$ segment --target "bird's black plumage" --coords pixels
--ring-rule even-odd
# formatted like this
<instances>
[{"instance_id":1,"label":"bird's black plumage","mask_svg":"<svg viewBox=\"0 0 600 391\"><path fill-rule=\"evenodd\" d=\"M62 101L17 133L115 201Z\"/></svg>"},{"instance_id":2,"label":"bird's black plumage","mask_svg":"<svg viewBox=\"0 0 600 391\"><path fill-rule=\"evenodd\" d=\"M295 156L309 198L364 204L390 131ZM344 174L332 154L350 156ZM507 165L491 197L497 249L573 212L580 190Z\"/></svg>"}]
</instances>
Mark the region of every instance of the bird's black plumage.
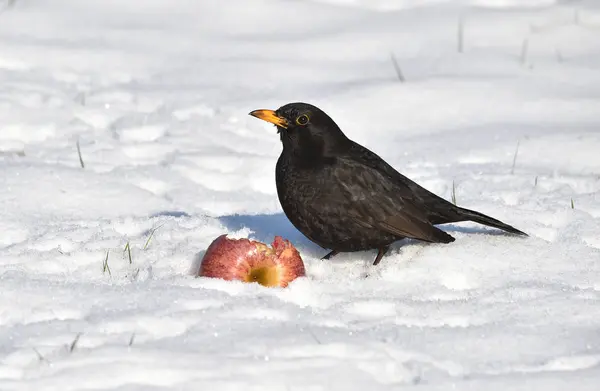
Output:
<instances>
[{"instance_id":1,"label":"bird's black plumage","mask_svg":"<svg viewBox=\"0 0 600 391\"><path fill-rule=\"evenodd\" d=\"M450 243L456 239L434 225L469 220L520 235L525 233L500 221L475 211L461 208L423 188L397 171L376 154L348 138L328 115L315 106L304 103L289 103L276 110L256 110L249 114L276 125L284 148L276 164L276 184L279 199L284 212L293 225L309 239L320 246L331 251L325 258L341 252L350 252L374 249L379 249L374 265L379 262L391 243L404 238L410 238L433 243Z\"/></svg>"}]
</instances>

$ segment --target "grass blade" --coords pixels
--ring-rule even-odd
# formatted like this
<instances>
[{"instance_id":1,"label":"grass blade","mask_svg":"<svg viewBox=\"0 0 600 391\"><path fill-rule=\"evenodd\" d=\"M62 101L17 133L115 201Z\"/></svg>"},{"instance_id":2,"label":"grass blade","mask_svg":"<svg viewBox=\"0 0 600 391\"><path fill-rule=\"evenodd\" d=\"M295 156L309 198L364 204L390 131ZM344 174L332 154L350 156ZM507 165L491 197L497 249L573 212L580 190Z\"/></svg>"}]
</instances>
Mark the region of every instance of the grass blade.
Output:
<instances>
[{"instance_id":1,"label":"grass blade","mask_svg":"<svg viewBox=\"0 0 600 391\"><path fill-rule=\"evenodd\" d=\"M397 59L393 53L391 53L390 57L395 70L397 76L400 82L405 82L405 79L403 73L397 60Z\"/></svg>"},{"instance_id":2,"label":"grass blade","mask_svg":"<svg viewBox=\"0 0 600 391\"><path fill-rule=\"evenodd\" d=\"M108 273L111 278L112 276L112 274L108 263L109 255L110 250L107 250L106 256L103 263L103 273L109 272Z\"/></svg>"},{"instance_id":3,"label":"grass blade","mask_svg":"<svg viewBox=\"0 0 600 391\"><path fill-rule=\"evenodd\" d=\"M463 53L464 49L464 20L463 16L460 16L458 21L457 34L457 49L458 53Z\"/></svg>"},{"instance_id":4,"label":"grass blade","mask_svg":"<svg viewBox=\"0 0 600 391\"><path fill-rule=\"evenodd\" d=\"M48 362L48 361L36 348L32 348L34 352L35 352L37 356L39 361L42 362Z\"/></svg>"},{"instance_id":5,"label":"grass blade","mask_svg":"<svg viewBox=\"0 0 600 391\"><path fill-rule=\"evenodd\" d=\"M515 174L514 173L514 169L515 169L518 152L519 151L520 139L517 143L516 149L514 154L512 166L511 171L511 175Z\"/></svg>"},{"instance_id":6,"label":"grass blade","mask_svg":"<svg viewBox=\"0 0 600 391\"><path fill-rule=\"evenodd\" d=\"M456 190L455 181L453 181L452 184L452 195L451 193L452 203L455 205L457 205L456 196Z\"/></svg>"},{"instance_id":7,"label":"grass blade","mask_svg":"<svg viewBox=\"0 0 600 391\"><path fill-rule=\"evenodd\" d=\"M130 242L128 241L124 249L124 253L127 252L128 256L129 264L131 265L132 263L132 259L130 246Z\"/></svg>"},{"instance_id":8,"label":"grass blade","mask_svg":"<svg viewBox=\"0 0 600 391\"><path fill-rule=\"evenodd\" d=\"M161 224L163 225L159 225L159 226L152 229L148 238L143 248L143 250L146 250L148 247L151 240L153 236L156 231L157 230L165 224Z\"/></svg>"},{"instance_id":9,"label":"grass blade","mask_svg":"<svg viewBox=\"0 0 600 391\"><path fill-rule=\"evenodd\" d=\"M76 144L79 160L81 168L85 168L85 165L83 160L82 157L79 140L77 140Z\"/></svg>"},{"instance_id":10,"label":"grass blade","mask_svg":"<svg viewBox=\"0 0 600 391\"><path fill-rule=\"evenodd\" d=\"M72 353L75 349L77 345L81 335L81 333L78 333L75 338L69 346L69 352Z\"/></svg>"}]
</instances>

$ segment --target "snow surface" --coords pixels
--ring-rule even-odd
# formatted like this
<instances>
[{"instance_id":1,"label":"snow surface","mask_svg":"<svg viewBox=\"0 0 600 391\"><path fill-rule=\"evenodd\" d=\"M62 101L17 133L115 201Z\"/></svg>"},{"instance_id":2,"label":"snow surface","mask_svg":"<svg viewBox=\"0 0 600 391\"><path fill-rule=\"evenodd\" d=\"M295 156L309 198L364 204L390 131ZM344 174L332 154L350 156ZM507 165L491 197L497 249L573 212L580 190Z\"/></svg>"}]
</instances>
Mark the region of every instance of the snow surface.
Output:
<instances>
[{"instance_id":1,"label":"snow surface","mask_svg":"<svg viewBox=\"0 0 600 391\"><path fill-rule=\"evenodd\" d=\"M599 1L526 0L314 0L19 0L2 2L0 34L0 390L385 390L411 388L422 390L600 390L600 5ZM253 109L278 107L293 100L314 103L330 114L350 137L372 149L410 177L449 200L454 186L458 204L492 215L531 234L525 240L469 223L444 226L458 239L447 246L400 241L377 268L369 268L375 252L343 254L330 261L318 260L326 252L305 240L283 216L275 193L274 168L281 146L273 127L246 114ZM191 276L208 244L221 233L270 241L276 233L292 240L301 251L309 274L284 290ZM393 52L407 82L399 82L390 58ZM81 168L77 152L78 141L85 167ZM462 53L457 49L462 19ZM123 251L129 241L132 257Z\"/></svg>"}]
</instances>

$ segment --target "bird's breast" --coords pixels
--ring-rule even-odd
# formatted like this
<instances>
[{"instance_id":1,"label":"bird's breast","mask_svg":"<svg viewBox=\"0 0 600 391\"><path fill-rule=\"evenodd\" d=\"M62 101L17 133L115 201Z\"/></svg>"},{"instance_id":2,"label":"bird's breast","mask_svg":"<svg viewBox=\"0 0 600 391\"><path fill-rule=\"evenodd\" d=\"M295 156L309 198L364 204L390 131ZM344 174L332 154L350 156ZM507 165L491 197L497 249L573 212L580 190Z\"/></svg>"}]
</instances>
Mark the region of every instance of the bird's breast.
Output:
<instances>
[{"instance_id":1,"label":"bird's breast","mask_svg":"<svg viewBox=\"0 0 600 391\"><path fill-rule=\"evenodd\" d=\"M276 168L276 185L279 199L285 212L292 212L296 214L305 214L309 213L311 206L321 198L328 185L327 172L327 168L312 166L313 167L300 166L290 158L282 155L278 161Z\"/></svg>"}]
</instances>

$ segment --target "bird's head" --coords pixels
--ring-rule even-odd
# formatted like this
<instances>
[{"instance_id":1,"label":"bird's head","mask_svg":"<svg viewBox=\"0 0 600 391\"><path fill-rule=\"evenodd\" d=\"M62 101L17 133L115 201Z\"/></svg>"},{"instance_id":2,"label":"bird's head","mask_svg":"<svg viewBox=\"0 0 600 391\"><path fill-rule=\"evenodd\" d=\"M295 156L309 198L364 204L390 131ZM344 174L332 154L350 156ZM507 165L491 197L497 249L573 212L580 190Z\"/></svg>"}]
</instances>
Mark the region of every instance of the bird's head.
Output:
<instances>
[{"instance_id":1,"label":"bird's head","mask_svg":"<svg viewBox=\"0 0 600 391\"><path fill-rule=\"evenodd\" d=\"M285 151L286 150L312 155L326 155L346 146L350 142L334 121L324 112L315 106L305 103L289 103L274 111L264 109L252 111L250 115L276 125L279 134Z\"/></svg>"}]
</instances>

